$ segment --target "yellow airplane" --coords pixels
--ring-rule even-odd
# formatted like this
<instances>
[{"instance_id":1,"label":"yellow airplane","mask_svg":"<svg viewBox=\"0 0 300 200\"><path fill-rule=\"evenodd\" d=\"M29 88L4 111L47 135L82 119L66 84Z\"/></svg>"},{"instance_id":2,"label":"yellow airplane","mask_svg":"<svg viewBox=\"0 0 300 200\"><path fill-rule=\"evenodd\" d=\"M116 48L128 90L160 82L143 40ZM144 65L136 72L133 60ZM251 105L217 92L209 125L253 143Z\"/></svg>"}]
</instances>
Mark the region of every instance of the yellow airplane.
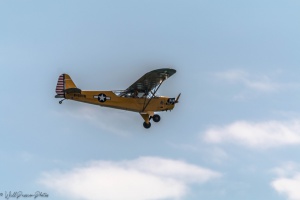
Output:
<instances>
[{"instance_id":1,"label":"yellow airplane","mask_svg":"<svg viewBox=\"0 0 300 200\"><path fill-rule=\"evenodd\" d=\"M147 129L151 127L150 121L152 118L154 122L159 122L161 117L153 112L155 112L172 110L179 99L181 94L178 95L176 99L162 96L157 96L155 95L162 83L171 76L176 73L176 70L169 68L163 68L148 72L129 87L125 90L113 91L84 91L78 88L74 83L71 78L68 74L63 74L59 76L58 81L56 88L56 94L55 98L64 98L58 102L61 104L65 99L67 99L107 107L124 110L136 112L140 113L140 114L144 120L143 126Z\"/></svg>"}]
</instances>

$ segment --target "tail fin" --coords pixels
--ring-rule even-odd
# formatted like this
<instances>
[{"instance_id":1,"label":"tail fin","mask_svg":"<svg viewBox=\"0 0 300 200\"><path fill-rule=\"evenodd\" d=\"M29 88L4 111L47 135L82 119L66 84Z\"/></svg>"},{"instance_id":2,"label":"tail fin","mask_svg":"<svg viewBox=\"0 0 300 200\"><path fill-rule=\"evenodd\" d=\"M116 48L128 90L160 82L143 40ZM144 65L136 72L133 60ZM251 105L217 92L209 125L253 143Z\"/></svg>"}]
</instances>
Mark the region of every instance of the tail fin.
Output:
<instances>
[{"instance_id":1,"label":"tail fin","mask_svg":"<svg viewBox=\"0 0 300 200\"><path fill-rule=\"evenodd\" d=\"M65 98L65 94L68 93L81 93L81 91L80 89L76 87L75 83L72 81L71 77L67 74L63 74L59 76L56 88L56 93L58 94L54 97L57 98Z\"/></svg>"}]
</instances>

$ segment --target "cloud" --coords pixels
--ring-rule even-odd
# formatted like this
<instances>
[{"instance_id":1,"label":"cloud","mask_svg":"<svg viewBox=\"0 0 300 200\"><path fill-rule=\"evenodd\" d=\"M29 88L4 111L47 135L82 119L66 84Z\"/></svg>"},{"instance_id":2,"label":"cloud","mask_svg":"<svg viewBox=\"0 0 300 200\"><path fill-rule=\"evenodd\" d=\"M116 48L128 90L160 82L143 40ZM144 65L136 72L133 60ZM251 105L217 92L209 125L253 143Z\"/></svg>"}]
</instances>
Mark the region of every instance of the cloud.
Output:
<instances>
[{"instance_id":1,"label":"cloud","mask_svg":"<svg viewBox=\"0 0 300 200\"><path fill-rule=\"evenodd\" d=\"M100 200L109 200L128 199L132 200L169 199L179 199L183 197L187 194L189 189L188 185L194 183L202 183L221 176L218 172L187 163L183 161L167 159L158 157L142 157L138 159L118 162L106 161L95 161L83 166L75 168L67 172L47 172L43 174L39 181L43 185L71 199Z\"/></svg>"},{"instance_id":2,"label":"cloud","mask_svg":"<svg viewBox=\"0 0 300 200\"><path fill-rule=\"evenodd\" d=\"M275 91L281 88L283 86L280 84L272 81L271 78L265 75L263 76L254 76L242 70L228 70L230 71L221 72L216 74L216 77L222 80L224 80L232 83L241 84L250 89L266 92Z\"/></svg>"},{"instance_id":3,"label":"cloud","mask_svg":"<svg viewBox=\"0 0 300 200\"><path fill-rule=\"evenodd\" d=\"M300 170L299 165L297 165L293 163L288 163L288 164L282 167L275 168L273 171L277 174L277 178L271 182L271 186L279 193L287 196L289 200L300 200L300 189L299 191L300 185Z\"/></svg>"},{"instance_id":4,"label":"cloud","mask_svg":"<svg viewBox=\"0 0 300 200\"><path fill-rule=\"evenodd\" d=\"M280 121L269 121L256 123L252 122L242 121L238 121L231 124L220 127L213 127L206 130L203 137L206 142L219 144L224 143L233 143L246 146L252 148L257 148L264 149L268 148L281 146L286 145L291 145L300 144L300 120L293 120L291 121L282 122Z\"/></svg>"}]
</instances>

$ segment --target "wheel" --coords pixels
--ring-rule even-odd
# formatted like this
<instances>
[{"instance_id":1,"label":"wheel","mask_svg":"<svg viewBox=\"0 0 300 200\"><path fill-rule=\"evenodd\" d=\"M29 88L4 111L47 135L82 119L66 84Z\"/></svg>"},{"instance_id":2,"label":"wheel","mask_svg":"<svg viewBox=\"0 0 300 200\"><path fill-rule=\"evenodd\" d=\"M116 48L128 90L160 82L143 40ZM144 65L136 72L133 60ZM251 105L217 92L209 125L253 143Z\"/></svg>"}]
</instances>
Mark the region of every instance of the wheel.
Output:
<instances>
[{"instance_id":1,"label":"wheel","mask_svg":"<svg viewBox=\"0 0 300 200\"><path fill-rule=\"evenodd\" d=\"M156 114L153 116L153 121L155 122L159 122L160 120L160 116Z\"/></svg>"},{"instance_id":2,"label":"wheel","mask_svg":"<svg viewBox=\"0 0 300 200\"><path fill-rule=\"evenodd\" d=\"M151 123L149 121L148 125L145 121L143 124L144 128L146 128L147 129L151 127Z\"/></svg>"},{"instance_id":3,"label":"wheel","mask_svg":"<svg viewBox=\"0 0 300 200\"><path fill-rule=\"evenodd\" d=\"M62 101L59 101L59 104L62 104Z\"/></svg>"}]
</instances>

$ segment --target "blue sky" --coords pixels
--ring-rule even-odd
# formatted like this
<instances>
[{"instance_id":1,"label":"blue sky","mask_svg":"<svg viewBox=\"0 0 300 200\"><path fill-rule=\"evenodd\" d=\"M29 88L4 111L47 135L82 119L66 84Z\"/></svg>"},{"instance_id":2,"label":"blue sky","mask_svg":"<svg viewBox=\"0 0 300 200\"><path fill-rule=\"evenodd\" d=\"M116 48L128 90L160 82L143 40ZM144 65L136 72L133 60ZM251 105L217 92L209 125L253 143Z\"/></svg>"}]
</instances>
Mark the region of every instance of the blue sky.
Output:
<instances>
[{"instance_id":1,"label":"blue sky","mask_svg":"<svg viewBox=\"0 0 300 200\"><path fill-rule=\"evenodd\" d=\"M0 159L0 193L7 191L21 191L25 193L46 192L50 195L48 199L85 199L89 200L96 199L183 199L194 200L198 199L251 200L255 199L300 200L300 159L297 153L300 149L300 118L299 99L300 83L298 78L300 58L300 4L299 0L275 1L236 1L175 1L31 1L0 1L0 66L2 91L0 119L1 134ZM174 97L182 93L180 101L172 112L161 113L162 120L147 130L142 127L143 121L139 114L68 101L60 105L54 97L58 76L63 73L70 74L77 86L84 90L114 90L126 88L148 71L163 67L171 67L177 70L176 74L166 81L159 91L160 95Z\"/></svg>"}]
</instances>

